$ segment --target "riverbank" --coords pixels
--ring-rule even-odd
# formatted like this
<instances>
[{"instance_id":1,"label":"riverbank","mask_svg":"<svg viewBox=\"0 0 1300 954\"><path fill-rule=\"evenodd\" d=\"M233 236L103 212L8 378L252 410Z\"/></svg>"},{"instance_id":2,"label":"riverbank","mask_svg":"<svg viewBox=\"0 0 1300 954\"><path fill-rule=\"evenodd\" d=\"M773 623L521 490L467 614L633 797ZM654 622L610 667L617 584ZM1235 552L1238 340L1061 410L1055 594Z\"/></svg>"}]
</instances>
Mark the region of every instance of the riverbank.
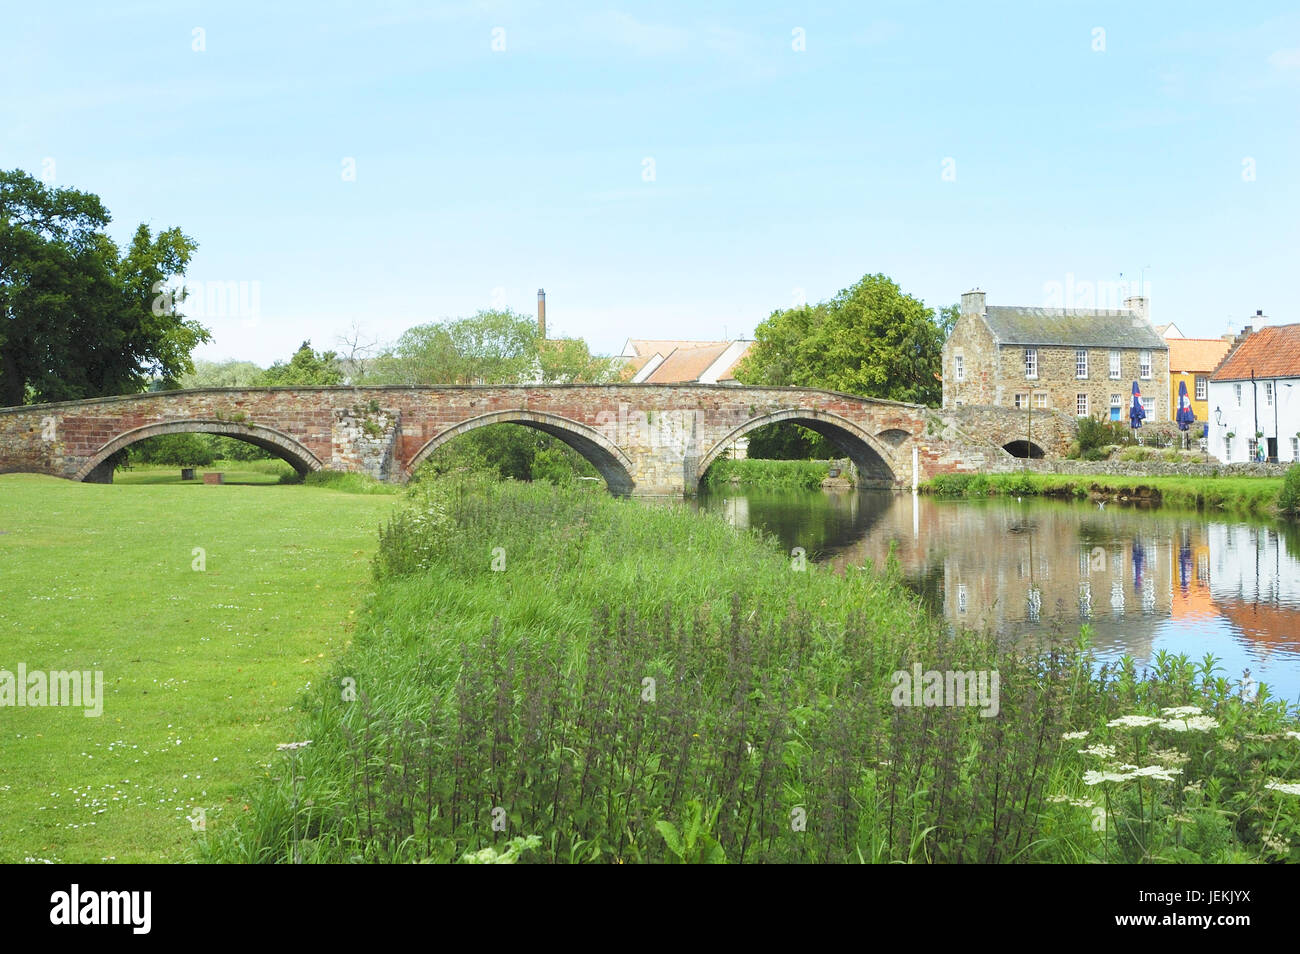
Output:
<instances>
[{"instance_id":1,"label":"riverbank","mask_svg":"<svg viewBox=\"0 0 1300 954\"><path fill-rule=\"evenodd\" d=\"M721 459L713 463L706 473L702 483L704 489L715 489L727 487L748 487L762 489L817 489L824 486L836 489L851 489L853 485L849 469L843 461L813 460L777 460L745 458L741 459Z\"/></svg>"},{"instance_id":2,"label":"riverbank","mask_svg":"<svg viewBox=\"0 0 1300 954\"><path fill-rule=\"evenodd\" d=\"M1277 516L1278 498L1283 485L1282 477L1202 477L1101 474L1071 475L1021 472L1001 474L958 474L940 475L922 483L919 488L922 493L951 497L1016 496L1044 496L1181 507L1200 510L1218 510L1265 516Z\"/></svg>"},{"instance_id":3,"label":"riverbank","mask_svg":"<svg viewBox=\"0 0 1300 954\"><path fill-rule=\"evenodd\" d=\"M545 486L457 480L416 486L380 537L374 593L347 657L304 698L295 738L312 742L288 752L253 791L237 826L197 845L203 858L219 861L450 861L500 858L555 862L1225 861L1300 860L1300 799L1268 783L1300 774L1285 703L1240 704L1231 684L1181 657L1165 655L1146 673L1129 661L1101 675L1084 643L1039 657L1011 651L989 635L949 631L901 585L895 567L847 567L841 576L711 516Z\"/></svg>"}]
</instances>

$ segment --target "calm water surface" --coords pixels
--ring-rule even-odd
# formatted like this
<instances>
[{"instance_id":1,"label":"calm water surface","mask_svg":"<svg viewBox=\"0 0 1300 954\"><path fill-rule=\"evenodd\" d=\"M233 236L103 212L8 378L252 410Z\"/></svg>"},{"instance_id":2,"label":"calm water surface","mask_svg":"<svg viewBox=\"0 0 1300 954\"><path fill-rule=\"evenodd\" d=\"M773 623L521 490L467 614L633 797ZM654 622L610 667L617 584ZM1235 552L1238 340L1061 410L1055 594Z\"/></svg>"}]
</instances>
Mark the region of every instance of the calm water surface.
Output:
<instances>
[{"instance_id":1,"label":"calm water surface","mask_svg":"<svg viewBox=\"0 0 1300 954\"><path fill-rule=\"evenodd\" d=\"M1095 646L1103 660L1131 653L1142 667L1158 650L1219 658L1228 678L1239 679L1246 668L1276 696L1300 701L1300 534L1294 526L1178 511L1034 499L947 500L884 492L733 491L700 497L698 507L723 514L737 526L758 528L776 536L787 550L801 545L811 558L833 565L883 563L893 546L906 580L930 609L956 624L991 628L1004 637L1073 636L1083 622L1093 626Z\"/></svg>"}]
</instances>

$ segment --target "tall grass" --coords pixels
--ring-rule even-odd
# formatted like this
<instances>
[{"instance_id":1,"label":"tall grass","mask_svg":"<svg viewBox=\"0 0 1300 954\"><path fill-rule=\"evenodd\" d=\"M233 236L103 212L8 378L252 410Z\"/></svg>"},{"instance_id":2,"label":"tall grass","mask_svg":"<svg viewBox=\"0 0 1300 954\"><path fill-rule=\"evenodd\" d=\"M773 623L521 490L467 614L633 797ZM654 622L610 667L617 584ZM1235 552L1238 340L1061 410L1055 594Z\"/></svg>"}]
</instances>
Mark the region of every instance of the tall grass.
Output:
<instances>
[{"instance_id":1,"label":"tall grass","mask_svg":"<svg viewBox=\"0 0 1300 954\"><path fill-rule=\"evenodd\" d=\"M1014 650L976 632L953 632L927 615L899 583L897 566L851 568L842 576L786 558L757 537L683 508L659 509L546 486L464 480L424 482L383 531L375 563L377 589L347 660L309 699L301 737L313 741L253 797L246 818L202 847L204 858L234 861L453 861L495 846L528 861L971 862L1259 858L1300 832L1300 800L1262 789L1267 773L1294 779L1300 745L1279 733L1289 720L1284 705L1262 700L1248 709L1230 697L1231 686L1174 658L1152 676L1098 668L1085 645ZM1095 767L1066 733L1083 731L1102 741L1123 732L1106 724L1123 713L1186 704L1202 706L1243 731L1274 734L1229 757L1203 752L1191 756L1204 786L1193 808L1179 786L1132 803L1126 781L1107 783L1107 826L1095 830L1083 773ZM894 674L916 664L927 670L997 670L1001 681L999 712L991 718L972 706L894 706ZM1189 840L1168 819L1184 810L1211 834ZM1121 836L1141 811L1141 832Z\"/></svg>"},{"instance_id":2,"label":"tall grass","mask_svg":"<svg viewBox=\"0 0 1300 954\"><path fill-rule=\"evenodd\" d=\"M995 495L1031 496L1036 495L1084 498L1093 494L1142 496L1168 506L1202 510L1223 510L1266 515L1277 512L1282 479L1266 477L1199 477L1096 475L1062 475L1021 472L1004 474L954 474L938 475L921 485L922 492L943 496L977 497Z\"/></svg>"},{"instance_id":3,"label":"tall grass","mask_svg":"<svg viewBox=\"0 0 1300 954\"><path fill-rule=\"evenodd\" d=\"M705 488L715 488L734 484L762 488L818 489L829 473L830 461L802 460L739 459L722 458L713 463L704 476L702 483Z\"/></svg>"}]
</instances>

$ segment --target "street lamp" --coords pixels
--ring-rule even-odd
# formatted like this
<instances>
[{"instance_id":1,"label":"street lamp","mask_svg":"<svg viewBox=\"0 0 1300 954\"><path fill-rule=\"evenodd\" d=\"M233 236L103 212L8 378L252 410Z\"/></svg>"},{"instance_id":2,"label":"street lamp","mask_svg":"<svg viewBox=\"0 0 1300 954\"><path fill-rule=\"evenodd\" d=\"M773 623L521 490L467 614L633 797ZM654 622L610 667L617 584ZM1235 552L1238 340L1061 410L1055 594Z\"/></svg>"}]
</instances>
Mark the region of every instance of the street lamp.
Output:
<instances>
[{"instance_id":1,"label":"street lamp","mask_svg":"<svg viewBox=\"0 0 1300 954\"><path fill-rule=\"evenodd\" d=\"M1222 414L1221 407L1216 406L1215 411L1215 415L1216 425L1222 427Z\"/></svg>"}]
</instances>

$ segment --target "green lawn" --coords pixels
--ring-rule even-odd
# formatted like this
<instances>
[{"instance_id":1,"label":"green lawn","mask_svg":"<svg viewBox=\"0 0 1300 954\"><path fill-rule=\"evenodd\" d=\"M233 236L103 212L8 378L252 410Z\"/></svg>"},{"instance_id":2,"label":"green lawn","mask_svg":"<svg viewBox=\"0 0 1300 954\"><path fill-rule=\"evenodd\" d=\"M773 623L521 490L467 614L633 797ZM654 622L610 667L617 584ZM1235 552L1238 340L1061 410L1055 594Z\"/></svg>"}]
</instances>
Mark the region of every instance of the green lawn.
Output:
<instances>
[{"instance_id":1,"label":"green lawn","mask_svg":"<svg viewBox=\"0 0 1300 954\"><path fill-rule=\"evenodd\" d=\"M350 624L370 587L370 563L378 527L396 498L344 493L314 486L277 486L279 462L225 463L227 486L180 483L178 468L135 468L109 487L27 475L0 475L0 670L103 670L105 683L104 715L93 719L72 708L0 708L0 862L183 861L197 838L188 819L204 808L209 834L244 808L239 795L276 760L276 743L288 742L303 689L322 674L349 639ZM195 548L202 548L205 567L197 571Z\"/></svg>"}]
</instances>

